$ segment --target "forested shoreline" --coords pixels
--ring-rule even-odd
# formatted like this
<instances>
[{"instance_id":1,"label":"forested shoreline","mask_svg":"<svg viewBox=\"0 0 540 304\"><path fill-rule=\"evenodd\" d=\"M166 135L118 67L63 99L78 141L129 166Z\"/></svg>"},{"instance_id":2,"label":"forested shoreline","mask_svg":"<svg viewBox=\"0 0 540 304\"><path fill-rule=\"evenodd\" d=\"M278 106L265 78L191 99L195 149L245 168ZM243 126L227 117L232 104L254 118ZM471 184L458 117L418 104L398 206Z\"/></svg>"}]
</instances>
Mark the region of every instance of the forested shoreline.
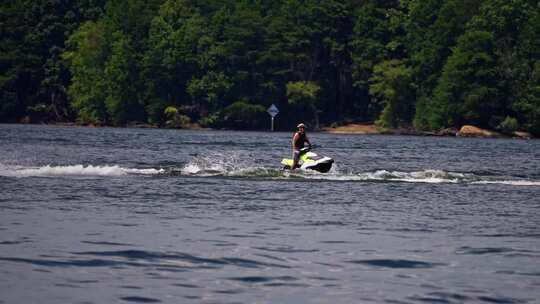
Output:
<instances>
[{"instance_id":1,"label":"forested shoreline","mask_svg":"<svg viewBox=\"0 0 540 304\"><path fill-rule=\"evenodd\" d=\"M276 126L281 129L291 128L297 121L305 121L315 127L345 124L349 122L374 122L381 127L433 131L470 124L505 133L521 130L540 136L540 3L536 0L411 0L389 1L361 0L283 0L277 1L235 0L51 0L47 1L13 0L0 3L1 30L0 81L0 122L76 122L82 124L122 126L141 123L164 127L189 127L195 125L214 128L245 129L267 128L269 119L265 109L273 103L280 109Z\"/></svg>"}]
</instances>

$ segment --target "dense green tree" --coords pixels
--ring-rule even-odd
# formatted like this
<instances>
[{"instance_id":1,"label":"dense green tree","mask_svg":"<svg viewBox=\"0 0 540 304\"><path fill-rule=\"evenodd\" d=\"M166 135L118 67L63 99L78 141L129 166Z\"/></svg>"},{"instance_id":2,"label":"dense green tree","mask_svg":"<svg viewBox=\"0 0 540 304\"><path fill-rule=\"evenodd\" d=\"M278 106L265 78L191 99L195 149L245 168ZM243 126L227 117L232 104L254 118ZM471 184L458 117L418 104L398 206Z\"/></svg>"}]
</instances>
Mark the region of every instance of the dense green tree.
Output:
<instances>
[{"instance_id":1,"label":"dense green tree","mask_svg":"<svg viewBox=\"0 0 540 304\"><path fill-rule=\"evenodd\" d=\"M188 84L187 89L194 103L198 105L203 116L208 113L217 115L219 111L226 107L235 100L242 98L249 100L255 100L261 98L259 84L262 78L262 67L258 66L260 55L260 50L264 48L264 30L263 21L259 10L246 1L241 1L232 6L224 6L213 15L209 22L209 29L202 46L197 55L198 70Z\"/></svg>"},{"instance_id":2,"label":"dense green tree","mask_svg":"<svg viewBox=\"0 0 540 304\"><path fill-rule=\"evenodd\" d=\"M110 50L108 50L105 26L102 22L92 22L91 21L83 24L67 41L67 45L70 50L63 53L63 57L69 67L72 74L72 83L68 89L68 93L72 101L72 105L76 112L79 120L84 123L105 123L108 117L105 103L107 88L103 67L106 63L107 57Z\"/></svg>"},{"instance_id":3,"label":"dense green tree","mask_svg":"<svg viewBox=\"0 0 540 304\"><path fill-rule=\"evenodd\" d=\"M150 19L159 2L155 1L131 0L127 1L108 1L103 19L97 23L89 23L81 27L78 32L74 33L69 40L70 49L66 51L64 56L69 63L73 78L69 90L73 105L78 114L78 118L84 122L111 123L117 125L122 125L129 121L134 120L140 121L145 119L146 114L142 109L142 103L138 93L142 90L141 69L140 63L146 48L146 39L150 25Z\"/></svg>"},{"instance_id":4,"label":"dense green tree","mask_svg":"<svg viewBox=\"0 0 540 304\"><path fill-rule=\"evenodd\" d=\"M540 58L540 27L539 23L540 7L537 1L523 0L518 0L510 2L497 0L489 0L484 3L480 12L471 22L470 27L491 32L494 37L494 51L496 58L495 68L497 77L497 85L503 96L499 102L500 106L504 106L506 110L494 118L494 125L502 120L506 114L517 116L522 124L530 131L538 134L537 121L538 104L536 88L538 84L537 71L535 71L537 63Z\"/></svg>"},{"instance_id":5,"label":"dense green tree","mask_svg":"<svg viewBox=\"0 0 540 304\"><path fill-rule=\"evenodd\" d=\"M534 63L539 57L538 52L530 51L530 43L538 40L538 32L525 30L529 25L537 11L532 1L512 1L487 0L482 2L477 14L472 17L467 25L468 31L460 37L457 45L447 62L433 94L433 102L420 98L417 107L416 127L440 128L447 126L458 126L464 123L469 123L491 128L497 128L507 116L519 116L521 121L528 121L531 117L526 118L520 105L528 104L526 94ZM535 107L525 107L531 109Z\"/></svg>"},{"instance_id":6,"label":"dense green tree","mask_svg":"<svg viewBox=\"0 0 540 304\"><path fill-rule=\"evenodd\" d=\"M237 101L226 107L223 111L223 126L228 128L239 129L260 129L265 126L266 126L267 116L266 110L263 106L255 104L250 104L245 101Z\"/></svg>"},{"instance_id":7,"label":"dense green tree","mask_svg":"<svg viewBox=\"0 0 540 304\"><path fill-rule=\"evenodd\" d=\"M2 21L2 29L0 65L0 82L1 92L0 121L5 120L9 121L18 119L26 115L30 115L33 121L51 120L58 121L70 119L69 107L66 94L66 88L70 80L70 76L63 63L62 54L67 37L85 20L95 20L101 16L104 1L77 0L73 1L60 0L56 1L7 1L0 3L0 13Z\"/></svg>"},{"instance_id":8,"label":"dense green tree","mask_svg":"<svg viewBox=\"0 0 540 304\"><path fill-rule=\"evenodd\" d=\"M374 67L374 73L370 80L371 84L369 90L370 94L379 99L383 105L383 109L376 123L382 127L391 128L409 126L413 114L414 105L413 103L411 81L412 71L401 61L395 59L382 62Z\"/></svg>"},{"instance_id":9,"label":"dense green tree","mask_svg":"<svg viewBox=\"0 0 540 304\"><path fill-rule=\"evenodd\" d=\"M514 94L510 101L512 110L514 110L522 125L525 129L537 135L540 135L540 5L535 1L528 1L524 8L523 12L527 17L523 23L519 25L518 47L516 51L519 57L519 61L516 65L515 69L519 72L518 77L513 77L512 86Z\"/></svg>"},{"instance_id":10,"label":"dense green tree","mask_svg":"<svg viewBox=\"0 0 540 304\"><path fill-rule=\"evenodd\" d=\"M142 60L142 76L145 80L145 88L143 99L150 123L162 123L165 118L162 113L166 107L172 105L176 106L190 104L189 95L186 89L189 82L198 69L199 61L207 61L210 65L213 60L211 55L200 59L197 54L206 49L212 40L207 31L208 26L204 19L199 15L197 8L191 5L189 1L177 0L170 0L163 3L157 15L152 21L148 37L149 46Z\"/></svg>"},{"instance_id":11,"label":"dense green tree","mask_svg":"<svg viewBox=\"0 0 540 304\"><path fill-rule=\"evenodd\" d=\"M26 4L22 1L7 1L1 3L0 10L1 29L0 44L0 66L1 70L0 79L1 92L0 113L0 121L11 121L20 117L25 114L26 108L25 101L27 97L26 93L30 90L27 86L29 76L28 65L24 59L25 54L22 50L26 32L28 31L28 26L25 22L24 16L26 9Z\"/></svg>"},{"instance_id":12,"label":"dense green tree","mask_svg":"<svg viewBox=\"0 0 540 304\"><path fill-rule=\"evenodd\" d=\"M145 117L143 106L140 102L139 96L136 84L138 83L137 64L135 58L135 52L129 38L125 37L122 33L117 32L112 36L113 40L110 57L106 64L104 69L107 86L107 95L105 101L106 109L112 123L116 125L120 125L130 121L144 121Z\"/></svg>"},{"instance_id":13,"label":"dense green tree","mask_svg":"<svg viewBox=\"0 0 540 304\"><path fill-rule=\"evenodd\" d=\"M466 32L460 38L457 45L444 68L443 73L434 92L433 103L430 107L430 112L428 120L431 129L437 129L447 126L459 126L466 123L475 123L482 127L487 127L492 116L498 113L500 109L499 91L497 87L496 71L494 65L494 42L492 33L480 31Z\"/></svg>"},{"instance_id":14,"label":"dense green tree","mask_svg":"<svg viewBox=\"0 0 540 304\"><path fill-rule=\"evenodd\" d=\"M538 81L540 54L540 8L537 0L451 0L447 1L393 0L376 1L298 0L263 1L255 0L126 0L65 0L43 1L15 0L0 4L1 27L0 64L0 121L53 121L77 120L83 123L122 125L135 121L172 126L186 125L188 120L212 127L256 127L248 117L273 103L280 108L280 127L292 127L297 120L305 120L316 125L350 121L377 121L380 125L428 130L470 123L489 128L509 130L519 127L537 134L540 130ZM244 114L233 115L236 110Z\"/></svg>"},{"instance_id":15,"label":"dense green tree","mask_svg":"<svg viewBox=\"0 0 540 304\"><path fill-rule=\"evenodd\" d=\"M412 0L408 2L408 9L407 19L403 22L406 29L406 40L407 48L410 53L411 65L413 66L417 84L421 90L421 94L425 94L430 95L436 84L437 80L440 76L446 60L451 53L451 48L456 45L457 40L465 31L465 27L467 23L476 13L482 1L470 0L456 0L442 1L430 0L426 1Z\"/></svg>"},{"instance_id":16,"label":"dense green tree","mask_svg":"<svg viewBox=\"0 0 540 304\"><path fill-rule=\"evenodd\" d=\"M529 79L525 84L525 88L522 95L514 102L513 107L519 114L522 118L523 124L527 130L537 135L540 135L540 59L534 65Z\"/></svg>"},{"instance_id":17,"label":"dense green tree","mask_svg":"<svg viewBox=\"0 0 540 304\"><path fill-rule=\"evenodd\" d=\"M410 0L407 5L408 14L404 24L406 32L406 43L410 58L410 65L413 70L413 78L415 85L417 103L416 104L416 113L414 119L414 126L419 129L430 129L428 109L431 107L429 102L432 98L433 92L442 73L447 60L456 44L458 39L465 31L465 27L469 21L478 11L481 1L467 0L433 1L435 0L424 1Z\"/></svg>"},{"instance_id":18,"label":"dense green tree","mask_svg":"<svg viewBox=\"0 0 540 304\"><path fill-rule=\"evenodd\" d=\"M262 52L266 47L266 42L264 39L266 35L264 20L258 7L248 3L248 1L240 1L235 6L233 11L229 14L219 30L220 34L216 38L221 41L226 55L226 71L232 75L234 86L232 94L237 97L242 95L249 99L255 100L263 97L263 90L261 90L261 84L263 77L263 67L258 65L261 61Z\"/></svg>"},{"instance_id":19,"label":"dense green tree","mask_svg":"<svg viewBox=\"0 0 540 304\"><path fill-rule=\"evenodd\" d=\"M399 5L398 1L379 1L371 0L365 2L356 8L356 17L352 39L350 43L351 47L352 61L352 69L351 73L354 89L354 101L349 107L355 115L359 115L365 117L365 119L376 119L382 109L382 104L369 93L369 80L372 76L374 67L381 62L397 55L394 51L399 43L395 39L399 33L400 29L392 25L392 20Z\"/></svg>"},{"instance_id":20,"label":"dense green tree","mask_svg":"<svg viewBox=\"0 0 540 304\"><path fill-rule=\"evenodd\" d=\"M349 41L353 26L353 20L350 6L340 1L290 0L284 1L277 16L273 16L269 27L270 48L272 52L269 57L274 61L277 84L283 86L290 81L317 82L322 89L318 96L321 100L320 109L325 113L324 120L334 120L343 115L343 108L348 105L351 93L350 58Z\"/></svg>"},{"instance_id":21,"label":"dense green tree","mask_svg":"<svg viewBox=\"0 0 540 304\"><path fill-rule=\"evenodd\" d=\"M297 81L299 82L291 82L287 84L287 95L289 103L298 109L306 110L313 115L313 120L315 124L315 128L318 129L319 127L320 100L318 97L320 90L320 86L313 82Z\"/></svg>"}]
</instances>

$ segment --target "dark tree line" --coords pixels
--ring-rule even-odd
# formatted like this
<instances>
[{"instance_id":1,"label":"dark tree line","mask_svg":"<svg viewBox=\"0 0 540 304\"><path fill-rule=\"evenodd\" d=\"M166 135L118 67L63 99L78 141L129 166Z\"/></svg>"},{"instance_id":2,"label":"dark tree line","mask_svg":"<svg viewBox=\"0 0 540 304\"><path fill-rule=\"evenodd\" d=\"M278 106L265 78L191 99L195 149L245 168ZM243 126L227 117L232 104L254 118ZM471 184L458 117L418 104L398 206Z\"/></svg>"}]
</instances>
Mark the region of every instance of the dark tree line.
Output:
<instances>
[{"instance_id":1,"label":"dark tree line","mask_svg":"<svg viewBox=\"0 0 540 304\"><path fill-rule=\"evenodd\" d=\"M17 0L0 3L1 30L0 63L0 123L27 120L34 122L76 121L83 123L114 125L141 122L163 126L180 127L195 123L212 127L257 129L268 125L265 109L274 102L279 108L278 125L284 129L300 119L319 126L352 121L375 121L382 127L433 130L470 124L505 131L521 129L540 135L540 3L536 0L387 0L282 0L278 1L236 0Z\"/></svg>"}]
</instances>

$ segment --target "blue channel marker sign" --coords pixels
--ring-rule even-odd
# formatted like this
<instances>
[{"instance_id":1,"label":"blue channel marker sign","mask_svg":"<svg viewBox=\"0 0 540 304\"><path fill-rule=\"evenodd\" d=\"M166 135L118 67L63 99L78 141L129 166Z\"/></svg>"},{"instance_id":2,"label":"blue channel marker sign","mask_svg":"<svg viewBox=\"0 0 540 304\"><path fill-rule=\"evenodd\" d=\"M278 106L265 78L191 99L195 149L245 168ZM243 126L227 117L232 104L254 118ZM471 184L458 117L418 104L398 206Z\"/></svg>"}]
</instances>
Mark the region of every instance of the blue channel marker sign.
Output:
<instances>
[{"instance_id":1,"label":"blue channel marker sign","mask_svg":"<svg viewBox=\"0 0 540 304\"><path fill-rule=\"evenodd\" d=\"M273 104L267 109L267 111L270 115L271 117L272 115L272 118L276 116L279 112L278 108Z\"/></svg>"},{"instance_id":2,"label":"blue channel marker sign","mask_svg":"<svg viewBox=\"0 0 540 304\"><path fill-rule=\"evenodd\" d=\"M274 131L274 118L279 112L278 108L273 104L267 109L267 111L271 117L271 131Z\"/></svg>"}]
</instances>

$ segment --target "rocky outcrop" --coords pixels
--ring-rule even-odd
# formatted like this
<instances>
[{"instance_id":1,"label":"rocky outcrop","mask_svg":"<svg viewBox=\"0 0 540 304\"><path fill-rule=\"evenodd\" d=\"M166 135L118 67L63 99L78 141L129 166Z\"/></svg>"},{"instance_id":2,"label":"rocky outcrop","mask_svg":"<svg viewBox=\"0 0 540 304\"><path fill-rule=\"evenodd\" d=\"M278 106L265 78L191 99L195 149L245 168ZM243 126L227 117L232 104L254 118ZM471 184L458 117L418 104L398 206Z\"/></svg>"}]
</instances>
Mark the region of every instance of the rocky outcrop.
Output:
<instances>
[{"instance_id":1,"label":"rocky outcrop","mask_svg":"<svg viewBox=\"0 0 540 304\"><path fill-rule=\"evenodd\" d=\"M139 123L134 122L126 124L126 127L133 128L158 128L154 125L145 123Z\"/></svg>"},{"instance_id":2,"label":"rocky outcrop","mask_svg":"<svg viewBox=\"0 0 540 304\"><path fill-rule=\"evenodd\" d=\"M458 132L459 132L457 128L446 128L441 130L436 133L437 136L457 136Z\"/></svg>"},{"instance_id":3,"label":"rocky outcrop","mask_svg":"<svg viewBox=\"0 0 540 304\"><path fill-rule=\"evenodd\" d=\"M348 125L331 128L323 128L321 131L336 134L381 134L385 131L378 127L373 124L348 124Z\"/></svg>"},{"instance_id":4,"label":"rocky outcrop","mask_svg":"<svg viewBox=\"0 0 540 304\"><path fill-rule=\"evenodd\" d=\"M457 136L464 137L475 137L490 138L494 138L503 137L501 134L496 132L483 129L470 125L464 125L462 127L457 134Z\"/></svg>"},{"instance_id":5,"label":"rocky outcrop","mask_svg":"<svg viewBox=\"0 0 540 304\"><path fill-rule=\"evenodd\" d=\"M531 139L533 135L527 132L520 131L516 131L514 132L513 132L512 136L516 138L523 139Z\"/></svg>"},{"instance_id":6,"label":"rocky outcrop","mask_svg":"<svg viewBox=\"0 0 540 304\"><path fill-rule=\"evenodd\" d=\"M403 129L399 128L395 129L390 129L380 128L374 124L355 123L342 126L324 128L320 131L335 134L380 134L403 135L429 136L466 137L491 138L508 138L510 137L524 139L529 139L533 138L532 134L526 132L518 131L510 133L501 133L484 129L471 125L465 125L458 129L453 127L442 129L436 132L419 131L412 129Z\"/></svg>"}]
</instances>

